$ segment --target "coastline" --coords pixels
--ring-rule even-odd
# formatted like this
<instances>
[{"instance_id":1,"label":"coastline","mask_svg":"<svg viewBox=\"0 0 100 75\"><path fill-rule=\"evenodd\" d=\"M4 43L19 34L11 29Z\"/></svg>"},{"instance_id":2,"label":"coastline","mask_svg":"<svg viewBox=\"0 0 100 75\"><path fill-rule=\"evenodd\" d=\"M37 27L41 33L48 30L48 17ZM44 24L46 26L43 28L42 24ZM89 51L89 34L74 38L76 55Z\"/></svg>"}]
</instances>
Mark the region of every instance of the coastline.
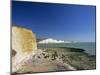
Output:
<instances>
[{"instance_id":1,"label":"coastline","mask_svg":"<svg viewBox=\"0 0 100 75\"><path fill-rule=\"evenodd\" d=\"M38 42L38 46L37 44L38 48L53 48L57 47L55 48L60 47L66 47L71 48L75 48L79 49L77 48L82 49L87 53L91 55L96 55L96 47L95 43L97 42L77 42L75 43L52 43L44 44L46 43L40 44Z\"/></svg>"},{"instance_id":2,"label":"coastline","mask_svg":"<svg viewBox=\"0 0 100 75\"><path fill-rule=\"evenodd\" d=\"M63 48L65 47L61 48L62 47L58 48L44 48L38 49L36 55L33 55L32 58L31 58L24 63L24 64L18 72L14 74L32 73L47 72L63 71L67 71L80 70L86 70L95 69L96 67L95 58L96 57L92 55L92 56L87 53L85 53L83 49L69 48Z\"/></svg>"},{"instance_id":3,"label":"coastline","mask_svg":"<svg viewBox=\"0 0 100 75\"><path fill-rule=\"evenodd\" d=\"M56 57L57 55L57 58L59 58L63 60L63 62L67 63L71 65L77 69L78 70L82 70L95 69L96 67L96 56L95 55L91 55L87 53L86 53L84 49L77 48L63 47L56 48L58 47L54 48L40 48L45 52L47 52L51 57L53 53L56 52L57 53Z\"/></svg>"}]
</instances>

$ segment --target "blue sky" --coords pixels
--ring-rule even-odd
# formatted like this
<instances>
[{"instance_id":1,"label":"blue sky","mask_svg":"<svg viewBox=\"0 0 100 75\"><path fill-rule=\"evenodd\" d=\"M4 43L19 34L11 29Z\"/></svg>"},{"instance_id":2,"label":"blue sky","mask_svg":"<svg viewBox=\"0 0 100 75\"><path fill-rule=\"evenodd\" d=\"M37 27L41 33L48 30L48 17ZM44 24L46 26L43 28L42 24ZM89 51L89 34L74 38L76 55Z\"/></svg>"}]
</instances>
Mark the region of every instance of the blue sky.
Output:
<instances>
[{"instance_id":1,"label":"blue sky","mask_svg":"<svg viewBox=\"0 0 100 75\"><path fill-rule=\"evenodd\" d=\"M12 24L13 24L27 28L31 29L34 33L35 32L38 38L51 38L65 40L77 41L84 42L94 42L95 40L95 13L96 7L94 6L75 5L67 4L58 4L44 3L28 2L13 1L12 6Z\"/></svg>"}]
</instances>

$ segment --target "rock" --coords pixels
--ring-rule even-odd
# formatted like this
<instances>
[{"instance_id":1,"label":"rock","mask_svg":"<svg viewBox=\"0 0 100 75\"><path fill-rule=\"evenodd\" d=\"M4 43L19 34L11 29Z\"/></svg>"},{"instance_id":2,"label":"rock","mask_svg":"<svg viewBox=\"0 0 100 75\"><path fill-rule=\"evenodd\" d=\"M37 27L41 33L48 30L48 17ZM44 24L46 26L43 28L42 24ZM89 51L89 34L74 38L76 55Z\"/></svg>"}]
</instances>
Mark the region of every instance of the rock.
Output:
<instances>
[{"instance_id":1,"label":"rock","mask_svg":"<svg viewBox=\"0 0 100 75\"><path fill-rule=\"evenodd\" d=\"M20 65L25 61L26 61L34 54L35 54L37 48L36 37L35 35L31 30L16 26L13 26L12 29L12 55L13 53L12 58L12 72L16 72L19 68L20 70Z\"/></svg>"}]
</instances>

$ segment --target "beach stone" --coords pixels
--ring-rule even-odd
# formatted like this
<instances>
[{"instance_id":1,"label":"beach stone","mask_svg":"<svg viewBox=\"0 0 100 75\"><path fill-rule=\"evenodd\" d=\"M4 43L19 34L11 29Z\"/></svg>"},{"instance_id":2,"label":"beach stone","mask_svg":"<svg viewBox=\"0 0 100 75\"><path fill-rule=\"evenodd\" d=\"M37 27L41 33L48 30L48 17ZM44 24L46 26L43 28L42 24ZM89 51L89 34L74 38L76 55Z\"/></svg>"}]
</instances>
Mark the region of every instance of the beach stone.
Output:
<instances>
[{"instance_id":1,"label":"beach stone","mask_svg":"<svg viewBox=\"0 0 100 75\"><path fill-rule=\"evenodd\" d=\"M30 58L31 58L32 55L34 55L37 49L36 37L35 33L34 33L30 30L25 28L16 26L12 26L12 52L11 50L12 54L11 52L12 56L12 72L15 72L20 69L20 66L26 61Z\"/></svg>"}]
</instances>

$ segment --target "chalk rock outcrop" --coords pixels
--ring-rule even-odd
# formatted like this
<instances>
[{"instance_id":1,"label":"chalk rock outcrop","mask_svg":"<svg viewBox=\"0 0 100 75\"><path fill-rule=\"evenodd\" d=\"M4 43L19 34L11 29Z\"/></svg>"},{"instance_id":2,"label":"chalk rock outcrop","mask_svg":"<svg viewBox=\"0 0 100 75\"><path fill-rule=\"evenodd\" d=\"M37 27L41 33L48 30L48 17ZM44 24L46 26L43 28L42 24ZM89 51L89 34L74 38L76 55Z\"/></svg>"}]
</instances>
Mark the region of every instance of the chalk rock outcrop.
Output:
<instances>
[{"instance_id":1,"label":"chalk rock outcrop","mask_svg":"<svg viewBox=\"0 0 100 75\"><path fill-rule=\"evenodd\" d=\"M34 53L35 55L36 48L37 50L36 36L35 35L31 30L20 27L14 26L12 28L12 52L11 50L12 56L12 72L15 72L19 70L21 65L23 65L21 64L25 62L23 61L27 61Z\"/></svg>"}]
</instances>

